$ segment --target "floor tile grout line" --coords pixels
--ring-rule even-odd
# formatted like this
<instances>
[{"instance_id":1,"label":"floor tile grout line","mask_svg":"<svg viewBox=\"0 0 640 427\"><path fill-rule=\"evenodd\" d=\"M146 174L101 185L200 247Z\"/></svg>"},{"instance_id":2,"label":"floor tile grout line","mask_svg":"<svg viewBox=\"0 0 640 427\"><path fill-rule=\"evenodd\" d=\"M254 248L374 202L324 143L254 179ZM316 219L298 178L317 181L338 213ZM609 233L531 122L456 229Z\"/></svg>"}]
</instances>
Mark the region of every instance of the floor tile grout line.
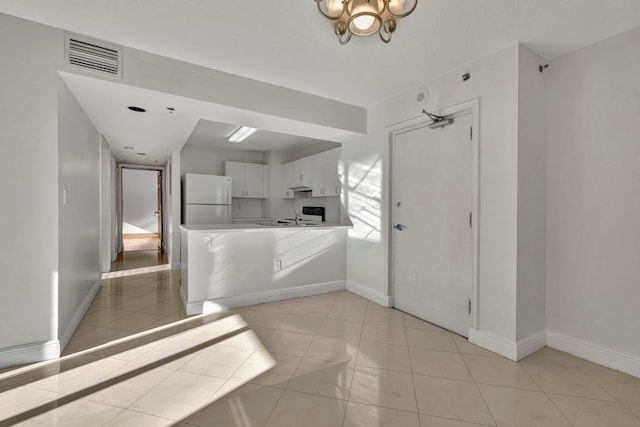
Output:
<instances>
[{"instance_id":1,"label":"floor tile grout line","mask_svg":"<svg viewBox=\"0 0 640 427\"><path fill-rule=\"evenodd\" d=\"M534 382L540 389L540 390L546 394L549 393L542 386L539 382L535 380L526 367L526 365L517 362L520 367L524 369ZM595 384L599 389L612 398L615 402L620 403L616 398L607 391L594 380L583 372L583 373L587 379ZM555 392L553 394L561 395L569 397L573 397L584 398L601 401L607 402L607 400L592 398L588 397L568 394ZM553 366L560 366L558 365L550 365ZM542 362L537 364L543 364Z\"/></svg>"},{"instance_id":2,"label":"floor tile grout line","mask_svg":"<svg viewBox=\"0 0 640 427\"><path fill-rule=\"evenodd\" d=\"M415 375L413 359L409 347L407 347L408 349L409 360L411 372L411 377L414 393L414 397L416 405L416 409L418 412L418 426L422 427L422 422L420 418L420 409L418 401L417 392L417 388L415 382ZM406 328L407 330L405 319L403 315L403 323L405 327L405 334L407 337L407 345L408 343L408 334L406 334Z\"/></svg>"},{"instance_id":3,"label":"floor tile grout line","mask_svg":"<svg viewBox=\"0 0 640 427\"><path fill-rule=\"evenodd\" d=\"M298 362L295 369L294 368L293 373L291 377L287 380L278 399L276 403L273 407L265 421L263 425L265 426L268 424L269 420L270 419L281 400L287 390L287 388L289 384L295 375L295 374L299 368L304 356L302 356ZM306 350L305 348L305 354L308 349L308 346Z\"/></svg>"},{"instance_id":4,"label":"floor tile grout line","mask_svg":"<svg viewBox=\"0 0 640 427\"><path fill-rule=\"evenodd\" d=\"M472 379L475 386L476 391L478 392L493 421L497 427L497 423L495 417L486 401L486 400L479 387L475 377L473 375L470 368L469 367L467 362L463 356L462 358L463 362L467 368L467 369L470 374ZM455 345L455 340L454 343Z\"/></svg>"},{"instance_id":5,"label":"floor tile grout line","mask_svg":"<svg viewBox=\"0 0 640 427\"><path fill-rule=\"evenodd\" d=\"M346 421L346 416L349 404L351 400L351 394L353 385L356 375L356 371L357 361L360 355L360 349L362 341L362 336L364 332L364 325L360 330L360 336L358 340L358 348L356 354L356 359L354 363L353 373L349 387L349 390L347 394L347 402L345 406L345 411L343 415L342 423L339 425L343 426ZM369 309L365 310L365 320L366 318L366 313Z\"/></svg>"},{"instance_id":6,"label":"floor tile grout line","mask_svg":"<svg viewBox=\"0 0 640 427\"><path fill-rule=\"evenodd\" d=\"M624 406L624 403L606 389L601 383L598 379L589 374L588 369L585 369L577 364L575 364L572 360L568 360L579 370L591 380L595 383L616 401ZM597 365L606 369L612 369L606 367L602 365ZM612 371L617 372L623 374L625 373L618 371L614 370ZM586 362L593 363L588 361Z\"/></svg>"}]
</instances>

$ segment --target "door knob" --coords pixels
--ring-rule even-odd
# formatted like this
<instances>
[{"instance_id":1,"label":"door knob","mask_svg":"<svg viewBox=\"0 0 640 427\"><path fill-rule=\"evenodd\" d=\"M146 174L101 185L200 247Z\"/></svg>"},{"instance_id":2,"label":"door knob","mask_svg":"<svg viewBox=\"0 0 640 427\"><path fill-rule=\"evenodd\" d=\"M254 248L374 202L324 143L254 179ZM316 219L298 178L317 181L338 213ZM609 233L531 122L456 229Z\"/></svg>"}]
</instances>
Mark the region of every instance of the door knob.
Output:
<instances>
[{"instance_id":1,"label":"door knob","mask_svg":"<svg viewBox=\"0 0 640 427\"><path fill-rule=\"evenodd\" d=\"M403 230L405 226L404 226L400 224L396 224L393 228L399 231L403 231Z\"/></svg>"}]
</instances>

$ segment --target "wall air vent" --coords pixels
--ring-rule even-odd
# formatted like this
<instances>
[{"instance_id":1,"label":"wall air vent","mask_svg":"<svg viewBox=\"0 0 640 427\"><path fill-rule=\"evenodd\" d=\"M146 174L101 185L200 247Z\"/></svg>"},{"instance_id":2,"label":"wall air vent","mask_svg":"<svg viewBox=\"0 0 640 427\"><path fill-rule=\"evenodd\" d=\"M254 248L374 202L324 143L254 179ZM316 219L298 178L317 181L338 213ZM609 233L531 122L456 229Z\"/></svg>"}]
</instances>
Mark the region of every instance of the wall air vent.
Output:
<instances>
[{"instance_id":1,"label":"wall air vent","mask_svg":"<svg viewBox=\"0 0 640 427\"><path fill-rule=\"evenodd\" d=\"M121 47L110 45L103 42L71 34L67 34L65 38L65 60L66 64L73 67L100 73L101 74L121 78Z\"/></svg>"}]
</instances>

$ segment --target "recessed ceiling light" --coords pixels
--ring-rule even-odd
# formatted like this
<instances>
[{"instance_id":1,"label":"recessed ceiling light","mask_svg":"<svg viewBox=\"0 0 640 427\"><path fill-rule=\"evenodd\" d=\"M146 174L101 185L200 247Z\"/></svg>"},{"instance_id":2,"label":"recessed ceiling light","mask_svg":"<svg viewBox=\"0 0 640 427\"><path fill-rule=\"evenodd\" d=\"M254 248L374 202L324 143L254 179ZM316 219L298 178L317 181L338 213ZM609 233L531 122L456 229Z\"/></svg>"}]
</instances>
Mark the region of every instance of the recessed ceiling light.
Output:
<instances>
[{"instance_id":1,"label":"recessed ceiling light","mask_svg":"<svg viewBox=\"0 0 640 427\"><path fill-rule=\"evenodd\" d=\"M255 128L244 126L242 126L236 130L233 134L229 136L228 141L233 143L237 143L241 142L258 130Z\"/></svg>"},{"instance_id":2,"label":"recessed ceiling light","mask_svg":"<svg viewBox=\"0 0 640 427\"><path fill-rule=\"evenodd\" d=\"M134 150L134 147L129 146L125 146L124 149L127 150Z\"/></svg>"},{"instance_id":3,"label":"recessed ceiling light","mask_svg":"<svg viewBox=\"0 0 640 427\"><path fill-rule=\"evenodd\" d=\"M135 154L142 156L146 156L146 153L140 152L139 152Z\"/></svg>"},{"instance_id":4,"label":"recessed ceiling light","mask_svg":"<svg viewBox=\"0 0 640 427\"><path fill-rule=\"evenodd\" d=\"M146 112L146 109L142 108L143 107L133 106L128 106L127 108L132 111L137 112Z\"/></svg>"}]
</instances>

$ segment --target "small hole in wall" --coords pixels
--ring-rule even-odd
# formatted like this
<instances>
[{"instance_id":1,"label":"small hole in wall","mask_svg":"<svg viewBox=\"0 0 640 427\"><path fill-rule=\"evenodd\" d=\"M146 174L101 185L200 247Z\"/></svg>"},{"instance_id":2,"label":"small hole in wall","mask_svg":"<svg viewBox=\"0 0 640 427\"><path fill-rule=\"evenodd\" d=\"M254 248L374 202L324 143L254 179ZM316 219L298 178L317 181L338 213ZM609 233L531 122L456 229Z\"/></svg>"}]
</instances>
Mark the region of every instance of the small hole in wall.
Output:
<instances>
[{"instance_id":1,"label":"small hole in wall","mask_svg":"<svg viewBox=\"0 0 640 427\"><path fill-rule=\"evenodd\" d=\"M429 95L429 91L426 89L421 89L418 93L416 97L416 101L419 103L423 103L424 102L428 99Z\"/></svg>"}]
</instances>

